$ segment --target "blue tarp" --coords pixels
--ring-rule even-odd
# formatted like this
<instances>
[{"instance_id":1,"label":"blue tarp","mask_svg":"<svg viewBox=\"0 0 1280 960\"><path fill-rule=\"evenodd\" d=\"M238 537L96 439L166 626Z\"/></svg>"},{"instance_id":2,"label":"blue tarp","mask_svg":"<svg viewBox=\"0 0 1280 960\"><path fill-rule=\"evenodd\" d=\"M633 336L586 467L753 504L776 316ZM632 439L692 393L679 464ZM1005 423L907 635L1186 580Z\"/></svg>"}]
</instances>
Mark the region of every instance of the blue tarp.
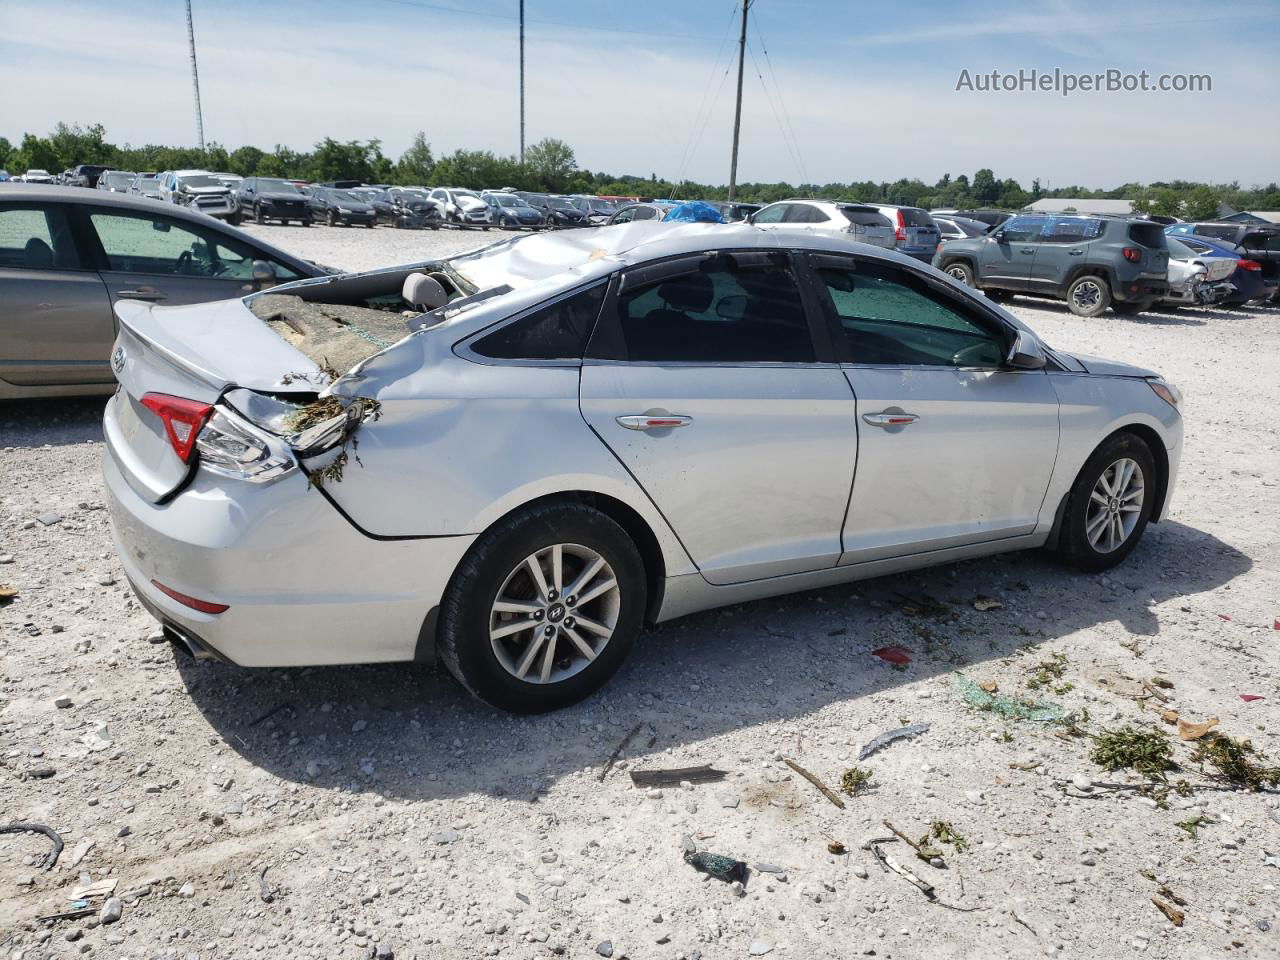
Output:
<instances>
[{"instance_id":1,"label":"blue tarp","mask_svg":"<svg viewBox=\"0 0 1280 960\"><path fill-rule=\"evenodd\" d=\"M682 203L670 210L663 219L664 221L721 223L726 222L719 212L712 206L702 201L691 201Z\"/></svg>"}]
</instances>

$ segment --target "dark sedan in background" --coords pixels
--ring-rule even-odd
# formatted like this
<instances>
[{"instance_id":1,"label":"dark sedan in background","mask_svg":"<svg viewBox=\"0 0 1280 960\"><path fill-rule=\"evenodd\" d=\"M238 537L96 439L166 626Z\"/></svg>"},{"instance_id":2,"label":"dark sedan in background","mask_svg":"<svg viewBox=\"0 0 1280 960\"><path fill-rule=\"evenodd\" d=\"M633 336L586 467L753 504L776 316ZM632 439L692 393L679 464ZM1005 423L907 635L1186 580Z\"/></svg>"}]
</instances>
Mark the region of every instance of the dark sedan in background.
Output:
<instances>
[{"instance_id":1,"label":"dark sedan in background","mask_svg":"<svg viewBox=\"0 0 1280 960\"><path fill-rule=\"evenodd\" d=\"M273 247L206 215L136 196L66 187L0 187L0 364L0 398L109 394L116 387L110 357L117 330L113 303L126 299L171 306L235 298L280 283L334 272Z\"/></svg>"},{"instance_id":2,"label":"dark sedan in background","mask_svg":"<svg viewBox=\"0 0 1280 960\"><path fill-rule=\"evenodd\" d=\"M371 228L376 224L377 213L372 203L352 190L318 186L312 189L308 199L313 218L325 222L330 226L344 225L348 226L361 225Z\"/></svg>"}]
</instances>

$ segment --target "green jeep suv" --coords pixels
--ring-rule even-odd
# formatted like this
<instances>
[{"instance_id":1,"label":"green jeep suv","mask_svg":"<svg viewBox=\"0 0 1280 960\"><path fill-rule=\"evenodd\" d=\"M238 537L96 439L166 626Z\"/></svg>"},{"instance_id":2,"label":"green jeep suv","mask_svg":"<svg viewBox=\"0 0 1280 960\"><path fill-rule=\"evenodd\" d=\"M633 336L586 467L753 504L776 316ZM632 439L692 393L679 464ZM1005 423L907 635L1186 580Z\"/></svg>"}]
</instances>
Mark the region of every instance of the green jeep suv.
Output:
<instances>
[{"instance_id":1,"label":"green jeep suv","mask_svg":"<svg viewBox=\"0 0 1280 960\"><path fill-rule=\"evenodd\" d=\"M1162 224L1134 218L1067 214L1017 215L984 236L949 241L939 247L931 263L960 282L998 296L1024 294L1065 300L1072 314L1094 318L1110 307L1118 314L1135 314L1150 307L1167 292L1168 254Z\"/></svg>"}]
</instances>

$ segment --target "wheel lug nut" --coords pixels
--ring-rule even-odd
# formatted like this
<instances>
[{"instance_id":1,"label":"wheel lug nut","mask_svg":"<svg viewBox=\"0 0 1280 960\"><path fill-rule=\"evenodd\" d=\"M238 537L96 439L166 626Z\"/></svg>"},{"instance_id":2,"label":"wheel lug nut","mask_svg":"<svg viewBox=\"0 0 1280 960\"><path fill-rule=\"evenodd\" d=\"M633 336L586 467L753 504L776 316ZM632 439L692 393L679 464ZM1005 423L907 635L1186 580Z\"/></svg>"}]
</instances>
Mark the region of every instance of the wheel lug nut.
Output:
<instances>
[{"instance_id":1,"label":"wheel lug nut","mask_svg":"<svg viewBox=\"0 0 1280 960\"><path fill-rule=\"evenodd\" d=\"M541 620L545 613L541 610L536 610L533 614L533 618L536 620Z\"/></svg>"},{"instance_id":2,"label":"wheel lug nut","mask_svg":"<svg viewBox=\"0 0 1280 960\"><path fill-rule=\"evenodd\" d=\"M567 628L572 628L575 624L575 620L571 617L565 618L564 625Z\"/></svg>"},{"instance_id":3,"label":"wheel lug nut","mask_svg":"<svg viewBox=\"0 0 1280 960\"><path fill-rule=\"evenodd\" d=\"M576 602L577 597L570 595L565 601L568 606L574 606Z\"/></svg>"}]
</instances>

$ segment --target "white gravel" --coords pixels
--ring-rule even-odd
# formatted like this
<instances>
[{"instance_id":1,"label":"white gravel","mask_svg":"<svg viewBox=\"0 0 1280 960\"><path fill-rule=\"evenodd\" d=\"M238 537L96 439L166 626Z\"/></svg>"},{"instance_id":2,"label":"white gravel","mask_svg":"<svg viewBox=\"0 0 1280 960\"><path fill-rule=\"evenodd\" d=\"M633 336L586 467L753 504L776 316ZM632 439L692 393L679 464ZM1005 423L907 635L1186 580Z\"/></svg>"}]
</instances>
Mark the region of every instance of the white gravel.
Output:
<instances>
[{"instance_id":1,"label":"white gravel","mask_svg":"<svg viewBox=\"0 0 1280 960\"><path fill-rule=\"evenodd\" d=\"M30 960L88 950L101 957L510 958L623 956L641 958L850 957L1262 957L1280 954L1278 900L1280 821L1276 795L1209 791L1168 798L1168 808L1087 782L1137 782L1130 772L1105 773L1089 761L1090 743L1041 724L1007 721L965 707L952 687L954 672L1088 715L1086 730L1159 720L1155 702L1130 699L1122 679L1169 678L1171 704L1193 720L1215 716L1277 763L1280 469L1275 413L1280 403L1280 313L1213 309L1080 321L1058 305L1017 300L1015 310L1057 346L1158 368L1186 392L1187 446L1171 522L1150 529L1138 551L1107 577L1072 575L1036 554L1001 557L698 615L648 633L605 693L578 707L543 718L511 718L472 701L443 673L401 666L251 671L176 659L131 597L110 545L98 472L100 401L25 402L0 408L0 582L21 592L0 614L0 822L33 821L56 828L67 845L53 872L38 869L49 842L39 834L0 834L0 956ZM493 232L248 228L299 254L353 269L418 259L496 238ZM897 841L884 852L935 887L943 909L859 846L889 821L916 838L935 820L949 821L972 845L936 870ZM873 789L838 809L782 761L789 757L833 787L873 735L917 721L932 724L927 734L890 745L861 765L874 771ZM755 866L743 896L681 862L684 837ZM729 771L726 783L633 789L629 769L705 764ZM1061 692L1027 690L1031 670L1055 652L1066 658ZM92 883L91 915L46 927L35 918L70 909L73 890ZM1163 883L1187 902L1177 928L1150 901ZM914 662L898 670L870 653L891 642L909 648ZM641 728L603 784L596 778L607 757L637 722ZM1210 818L1194 839L1175 825L1199 812ZM1002 599L1003 609L975 611L976 594ZM929 597L943 605L937 613L906 610ZM1208 782L1193 764L1171 778Z\"/></svg>"}]
</instances>

